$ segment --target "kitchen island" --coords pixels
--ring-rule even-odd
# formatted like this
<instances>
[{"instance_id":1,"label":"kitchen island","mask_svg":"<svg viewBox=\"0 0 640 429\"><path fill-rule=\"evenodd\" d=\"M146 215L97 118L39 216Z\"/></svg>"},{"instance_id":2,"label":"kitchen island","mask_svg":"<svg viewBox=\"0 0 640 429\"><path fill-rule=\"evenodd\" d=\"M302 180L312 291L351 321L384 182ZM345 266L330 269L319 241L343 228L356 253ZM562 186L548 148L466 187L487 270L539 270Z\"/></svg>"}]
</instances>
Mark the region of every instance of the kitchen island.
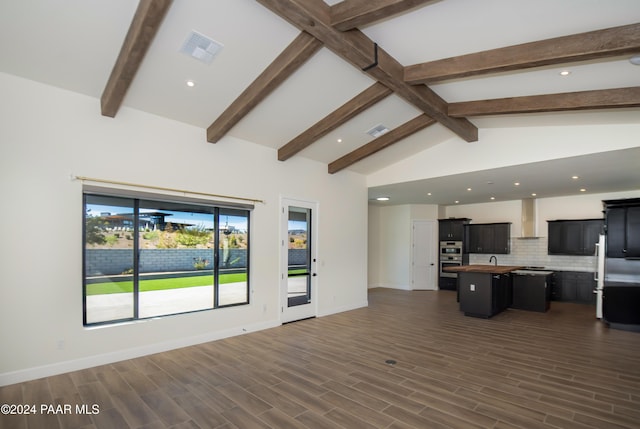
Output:
<instances>
[{"instance_id":1,"label":"kitchen island","mask_svg":"<svg viewBox=\"0 0 640 429\"><path fill-rule=\"evenodd\" d=\"M460 303L460 309L467 316L485 318L489 318L499 313L511 305L512 299L512 287L511 272L525 267L521 266L489 265L473 264L446 268L446 271L458 273L458 295Z\"/></svg>"}]
</instances>

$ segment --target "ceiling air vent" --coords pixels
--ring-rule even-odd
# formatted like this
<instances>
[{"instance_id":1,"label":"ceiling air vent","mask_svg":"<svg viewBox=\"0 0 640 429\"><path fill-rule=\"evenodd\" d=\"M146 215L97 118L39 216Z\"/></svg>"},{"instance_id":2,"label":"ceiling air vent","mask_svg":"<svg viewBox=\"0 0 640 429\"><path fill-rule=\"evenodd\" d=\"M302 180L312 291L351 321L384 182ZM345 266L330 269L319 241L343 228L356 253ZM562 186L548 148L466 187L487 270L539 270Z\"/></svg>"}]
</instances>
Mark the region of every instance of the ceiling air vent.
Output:
<instances>
[{"instance_id":1,"label":"ceiling air vent","mask_svg":"<svg viewBox=\"0 0 640 429\"><path fill-rule=\"evenodd\" d=\"M380 124L367 131L367 134L371 135L372 137L377 138L384 134L388 132L390 130L385 126L381 124Z\"/></svg>"},{"instance_id":2,"label":"ceiling air vent","mask_svg":"<svg viewBox=\"0 0 640 429\"><path fill-rule=\"evenodd\" d=\"M207 64L211 63L215 55L223 48L222 44L195 31L192 31L188 36L179 52L181 52L191 56L194 58Z\"/></svg>"}]
</instances>

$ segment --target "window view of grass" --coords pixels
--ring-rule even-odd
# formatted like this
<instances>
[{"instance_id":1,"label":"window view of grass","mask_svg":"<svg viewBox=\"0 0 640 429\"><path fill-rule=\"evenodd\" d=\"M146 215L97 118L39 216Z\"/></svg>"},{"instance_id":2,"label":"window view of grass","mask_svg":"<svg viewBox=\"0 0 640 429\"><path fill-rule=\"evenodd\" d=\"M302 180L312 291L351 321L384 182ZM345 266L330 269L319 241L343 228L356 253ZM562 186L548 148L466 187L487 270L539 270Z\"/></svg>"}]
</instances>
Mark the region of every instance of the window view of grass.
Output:
<instances>
[{"instance_id":1,"label":"window view of grass","mask_svg":"<svg viewBox=\"0 0 640 429\"><path fill-rule=\"evenodd\" d=\"M163 290L213 285L213 275L203 276L193 276L139 280L139 292ZM96 283L87 285L86 295L89 296L105 294L126 293L133 291L133 282L130 280L123 281ZM231 274L219 274L219 284L225 284L239 282L246 282L247 278L247 273L235 273Z\"/></svg>"},{"instance_id":2,"label":"window view of grass","mask_svg":"<svg viewBox=\"0 0 640 429\"><path fill-rule=\"evenodd\" d=\"M85 194L84 254L85 284L84 290L85 308L85 324L169 315L233 305L249 303L248 254L249 232L249 211L243 209L225 208L179 201L171 202L92 194ZM137 279L138 289L134 291L134 279ZM213 272L219 272L218 278L214 277Z\"/></svg>"}]
</instances>

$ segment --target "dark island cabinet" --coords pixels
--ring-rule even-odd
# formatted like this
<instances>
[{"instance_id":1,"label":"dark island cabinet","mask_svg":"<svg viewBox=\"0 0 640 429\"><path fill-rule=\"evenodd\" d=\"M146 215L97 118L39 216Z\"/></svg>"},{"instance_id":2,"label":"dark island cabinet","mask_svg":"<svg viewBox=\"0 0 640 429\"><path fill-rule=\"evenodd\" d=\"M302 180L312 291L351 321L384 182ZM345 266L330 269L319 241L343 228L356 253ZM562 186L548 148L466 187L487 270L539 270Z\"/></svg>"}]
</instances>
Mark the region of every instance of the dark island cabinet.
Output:
<instances>
[{"instance_id":1,"label":"dark island cabinet","mask_svg":"<svg viewBox=\"0 0 640 429\"><path fill-rule=\"evenodd\" d=\"M610 258L640 258L640 199L631 199L627 200L622 200L604 201L606 207L605 214L605 232L607 236L607 245L606 256Z\"/></svg>"},{"instance_id":2,"label":"dark island cabinet","mask_svg":"<svg viewBox=\"0 0 640 429\"><path fill-rule=\"evenodd\" d=\"M548 254L553 255L594 255L596 250L595 245L598 241L599 235L602 231L604 222L603 219L587 219L585 220L560 220L548 221Z\"/></svg>"},{"instance_id":3,"label":"dark island cabinet","mask_svg":"<svg viewBox=\"0 0 640 429\"><path fill-rule=\"evenodd\" d=\"M470 219L464 218L454 218L450 219L439 219L439 241L464 241L464 225L469 223Z\"/></svg>"},{"instance_id":4,"label":"dark island cabinet","mask_svg":"<svg viewBox=\"0 0 640 429\"><path fill-rule=\"evenodd\" d=\"M594 274L590 272L555 271L552 277L551 284L551 298L556 301L561 301L595 305L596 301L596 296L594 292L596 288L596 282L594 279Z\"/></svg>"},{"instance_id":5,"label":"dark island cabinet","mask_svg":"<svg viewBox=\"0 0 640 429\"><path fill-rule=\"evenodd\" d=\"M485 318L489 318L499 313L507 308L511 305L512 295L512 289L511 276L509 273L505 274L466 272L461 272L458 277L459 285L459 293L460 309L467 316Z\"/></svg>"},{"instance_id":6,"label":"dark island cabinet","mask_svg":"<svg viewBox=\"0 0 640 429\"><path fill-rule=\"evenodd\" d=\"M472 224L466 225L468 239L465 248L465 253L500 254L506 254L510 253L510 223L493 223L489 224Z\"/></svg>"}]
</instances>

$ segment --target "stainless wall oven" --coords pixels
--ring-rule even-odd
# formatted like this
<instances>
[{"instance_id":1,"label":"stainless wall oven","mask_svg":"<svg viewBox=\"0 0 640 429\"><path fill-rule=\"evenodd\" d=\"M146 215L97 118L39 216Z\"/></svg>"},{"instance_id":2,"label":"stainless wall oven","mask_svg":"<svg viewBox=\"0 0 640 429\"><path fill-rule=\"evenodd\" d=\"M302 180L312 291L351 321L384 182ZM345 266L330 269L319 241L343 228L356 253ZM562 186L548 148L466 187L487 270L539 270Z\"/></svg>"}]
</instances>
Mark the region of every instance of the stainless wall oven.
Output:
<instances>
[{"instance_id":1,"label":"stainless wall oven","mask_svg":"<svg viewBox=\"0 0 640 429\"><path fill-rule=\"evenodd\" d=\"M446 272L442 270L447 267L459 266L463 265L463 258L462 249L463 245L462 241L440 241L440 270L439 275L442 277L457 278L457 273Z\"/></svg>"},{"instance_id":2,"label":"stainless wall oven","mask_svg":"<svg viewBox=\"0 0 640 429\"><path fill-rule=\"evenodd\" d=\"M444 277L457 278L457 273L451 272L446 272L442 269L449 267L462 266L462 257L448 256L450 257L441 257L440 262L440 277Z\"/></svg>"}]
</instances>

